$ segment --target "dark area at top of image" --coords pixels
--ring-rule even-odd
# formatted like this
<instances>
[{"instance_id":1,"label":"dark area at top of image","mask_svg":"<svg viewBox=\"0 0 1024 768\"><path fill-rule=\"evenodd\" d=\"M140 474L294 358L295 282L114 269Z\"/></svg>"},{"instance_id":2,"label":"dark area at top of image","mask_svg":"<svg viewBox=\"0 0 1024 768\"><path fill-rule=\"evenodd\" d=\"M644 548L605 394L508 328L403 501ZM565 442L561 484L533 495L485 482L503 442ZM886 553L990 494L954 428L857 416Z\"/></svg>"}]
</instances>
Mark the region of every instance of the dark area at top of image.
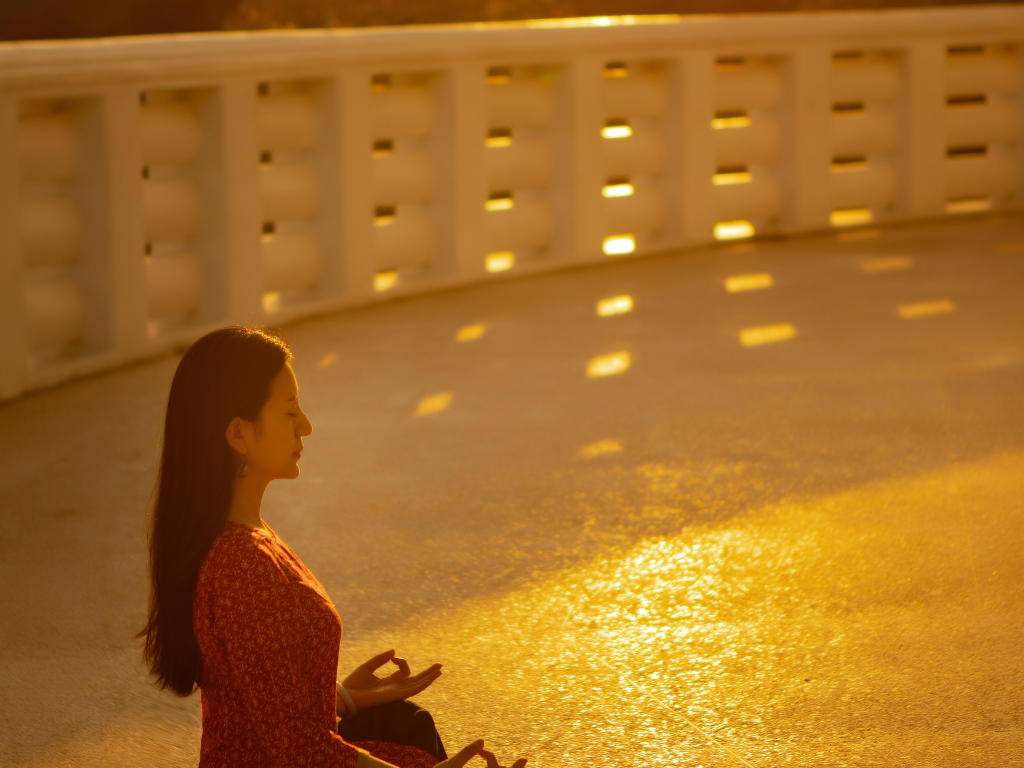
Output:
<instances>
[{"instance_id":1,"label":"dark area at top of image","mask_svg":"<svg viewBox=\"0 0 1024 768\"><path fill-rule=\"evenodd\" d=\"M177 0L172 3L161 0L1 0L0 5L0 40L38 40L228 30L381 26L515 20L609 15L682 14L806 11L991 4L991 0L944 2L940 0L421 0Z\"/></svg>"}]
</instances>

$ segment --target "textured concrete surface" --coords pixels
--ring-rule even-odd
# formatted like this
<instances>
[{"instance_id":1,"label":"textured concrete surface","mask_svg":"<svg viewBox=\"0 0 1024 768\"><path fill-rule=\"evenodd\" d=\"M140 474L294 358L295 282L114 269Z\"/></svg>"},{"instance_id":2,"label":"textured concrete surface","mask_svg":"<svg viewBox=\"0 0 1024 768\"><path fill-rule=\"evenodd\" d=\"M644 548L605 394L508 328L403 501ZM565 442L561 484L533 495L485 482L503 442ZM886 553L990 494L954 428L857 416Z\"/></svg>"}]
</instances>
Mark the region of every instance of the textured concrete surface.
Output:
<instances>
[{"instance_id":1,"label":"textured concrete surface","mask_svg":"<svg viewBox=\"0 0 1024 768\"><path fill-rule=\"evenodd\" d=\"M305 409L313 422L300 480L272 485L263 514L324 581L346 622L342 670L393 646L419 666L443 660L446 674L419 699L434 712L450 747L484 735L506 759L522 753L538 766L1010 766L1023 754L1024 539L1024 220L1004 218L900 229L869 237L740 245L499 283L362 310L288 328ZM152 488L163 404L176 359L167 358L0 405L0 714L0 765L194 765L199 741L198 697L182 700L152 688L130 634L142 624L145 606L144 508ZM744 347L742 330L789 323L795 337ZM592 358L626 352L631 365L613 376L587 377ZM627 293L635 304L629 314L598 318L596 301ZM728 276L770 273L772 287L731 293ZM457 343L461 327L485 324L480 337Z\"/></svg>"}]
</instances>

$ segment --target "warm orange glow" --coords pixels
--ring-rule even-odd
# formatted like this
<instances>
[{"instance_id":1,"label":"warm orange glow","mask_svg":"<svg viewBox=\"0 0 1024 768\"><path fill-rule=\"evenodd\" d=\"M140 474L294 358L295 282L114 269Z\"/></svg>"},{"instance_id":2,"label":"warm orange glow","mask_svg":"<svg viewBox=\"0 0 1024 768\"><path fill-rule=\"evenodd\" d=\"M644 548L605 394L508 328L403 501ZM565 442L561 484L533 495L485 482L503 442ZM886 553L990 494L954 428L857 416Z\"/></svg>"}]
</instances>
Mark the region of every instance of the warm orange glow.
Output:
<instances>
[{"instance_id":1,"label":"warm orange glow","mask_svg":"<svg viewBox=\"0 0 1024 768\"><path fill-rule=\"evenodd\" d=\"M514 200L510 191L500 191L496 192L492 192L485 204L485 210L490 211L499 211L511 209L514 205Z\"/></svg>"},{"instance_id":2,"label":"warm orange glow","mask_svg":"<svg viewBox=\"0 0 1024 768\"><path fill-rule=\"evenodd\" d=\"M760 273L727 277L725 284L726 290L731 293L747 291L767 288L773 285L772 275L765 273Z\"/></svg>"},{"instance_id":3,"label":"warm orange glow","mask_svg":"<svg viewBox=\"0 0 1024 768\"><path fill-rule=\"evenodd\" d=\"M947 213L959 214L985 211L991 209L991 201L986 197L973 197L969 198L963 198L948 200L945 207Z\"/></svg>"},{"instance_id":4,"label":"warm orange glow","mask_svg":"<svg viewBox=\"0 0 1024 768\"><path fill-rule=\"evenodd\" d=\"M272 314L277 312L280 308L281 295L279 291L268 291L263 294L262 299L262 308L265 314Z\"/></svg>"},{"instance_id":5,"label":"warm orange glow","mask_svg":"<svg viewBox=\"0 0 1024 768\"><path fill-rule=\"evenodd\" d=\"M590 360L587 367L587 376L591 378L603 377L620 374L628 370L631 364L630 354L627 352L620 352L612 354L596 357Z\"/></svg>"},{"instance_id":6,"label":"warm orange glow","mask_svg":"<svg viewBox=\"0 0 1024 768\"><path fill-rule=\"evenodd\" d=\"M606 236L603 242L603 252L607 255L619 255L631 253L635 250L636 244L634 236L630 234Z\"/></svg>"},{"instance_id":7,"label":"warm orange glow","mask_svg":"<svg viewBox=\"0 0 1024 768\"><path fill-rule=\"evenodd\" d=\"M756 233L754 227L749 221L743 220L718 222L714 228L714 237L718 240L726 240L739 239L751 237Z\"/></svg>"},{"instance_id":8,"label":"warm orange glow","mask_svg":"<svg viewBox=\"0 0 1024 768\"><path fill-rule=\"evenodd\" d=\"M456 338L456 342L465 342L475 340L481 338L484 334L486 330L486 325L482 324L474 324L462 327L458 332Z\"/></svg>"},{"instance_id":9,"label":"warm orange glow","mask_svg":"<svg viewBox=\"0 0 1024 768\"><path fill-rule=\"evenodd\" d=\"M434 414L449 409L453 396L451 392L443 392L437 394L425 397L418 402L415 412L415 416L422 416Z\"/></svg>"},{"instance_id":10,"label":"warm orange glow","mask_svg":"<svg viewBox=\"0 0 1024 768\"><path fill-rule=\"evenodd\" d=\"M744 329L740 333L740 341L745 346L753 346L782 341L795 337L797 333L795 327L788 323Z\"/></svg>"},{"instance_id":11,"label":"warm orange glow","mask_svg":"<svg viewBox=\"0 0 1024 768\"><path fill-rule=\"evenodd\" d=\"M397 271L392 270L387 270L376 273L374 280L374 290L377 292L383 292L389 290L397 285L398 279Z\"/></svg>"},{"instance_id":12,"label":"warm orange glow","mask_svg":"<svg viewBox=\"0 0 1024 768\"><path fill-rule=\"evenodd\" d=\"M500 272L509 270L514 266L515 258L513 251L501 251L488 254L485 263L485 267L488 272Z\"/></svg>"},{"instance_id":13,"label":"warm orange glow","mask_svg":"<svg viewBox=\"0 0 1024 768\"><path fill-rule=\"evenodd\" d=\"M955 303L949 300L932 300L934 301L921 302L899 306L897 311L900 316L906 319L910 319L938 314L943 314L953 312L957 309Z\"/></svg>"},{"instance_id":14,"label":"warm orange glow","mask_svg":"<svg viewBox=\"0 0 1024 768\"><path fill-rule=\"evenodd\" d=\"M631 312L633 308L633 301L631 295L621 295L600 300L597 304L597 315L603 317L612 316Z\"/></svg>"},{"instance_id":15,"label":"warm orange glow","mask_svg":"<svg viewBox=\"0 0 1024 768\"><path fill-rule=\"evenodd\" d=\"M836 227L854 226L869 223L873 220L873 215L870 209L866 208L852 208L848 209L837 209L832 211L830 215L830 223Z\"/></svg>"},{"instance_id":16,"label":"warm orange glow","mask_svg":"<svg viewBox=\"0 0 1024 768\"><path fill-rule=\"evenodd\" d=\"M876 272L900 270L912 267L912 261L909 257L901 256L889 257L866 260L861 262L861 267L864 272Z\"/></svg>"},{"instance_id":17,"label":"warm orange glow","mask_svg":"<svg viewBox=\"0 0 1024 768\"><path fill-rule=\"evenodd\" d=\"M330 366L336 361L337 357L336 353L328 353L321 358L317 365L318 369L325 369Z\"/></svg>"},{"instance_id":18,"label":"warm orange glow","mask_svg":"<svg viewBox=\"0 0 1024 768\"><path fill-rule=\"evenodd\" d=\"M578 456L583 459L591 459L610 454L620 453L623 451L623 447L619 441L609 438L584 446L578 450Z\"/></svg>"}]
</instances>

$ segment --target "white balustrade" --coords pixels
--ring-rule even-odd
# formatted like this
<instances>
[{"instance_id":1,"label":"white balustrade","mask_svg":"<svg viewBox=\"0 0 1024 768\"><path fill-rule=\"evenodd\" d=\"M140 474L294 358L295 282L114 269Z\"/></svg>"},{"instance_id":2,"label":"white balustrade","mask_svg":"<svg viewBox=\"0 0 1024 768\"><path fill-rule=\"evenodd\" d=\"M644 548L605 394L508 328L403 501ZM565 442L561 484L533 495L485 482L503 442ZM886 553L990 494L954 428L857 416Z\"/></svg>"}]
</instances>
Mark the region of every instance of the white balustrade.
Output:
<instances>
[{"instance_id":1,"label":"white balustrade","mask_svg":"<svg viewBox=\"0 0 1024 768\"><path fill-rule=\"evenodd\" d=\"M79 340L82 334L85 320L85 310L83 296L78 282L70 278L30 280L26 282L24 288L24 302L27 340L32 349L51 350Z\"/></svg>"},{"instance_id":2,"label":"white balustrade","mask_svg":"<svg viewBox=\"0 0 1024 768\"><path fill-rule=\"evenodd\" d=\"M166 181L157 181L147 180L142 182L142 201L145 237L149 241L189 239L195 233L199 215L199 204L194 183L190 179L182 178Z\"/></svg>"},{"instance_id":3,"label":"white balustrade","mask_svg":"<svg viewBox=\"0 0 1024 768\"><path fill-rule=\"evenodd\" d=\"M720 111L742 109L746 110L775 108L778 104L782 93L782 74L777 66L758 62L739 61L734 65L726 58L715 73L714 96L715 108Z\"/></svg>"},{"instance_id":4,"label":"white balustrade","mask_svg":"<svg viewBox=\"0 0 1024 768\"><path fill-rule=\"evenodd\" d=\"M538 200L526 200L515 204L511 209L486 212L485 216L487 251L492 252L513 251L544 247L550 239L553 222L548 205Z\"/></svg>"},{"instance_id":5,"label":"white balustrade","mask_svg":"<svg viewBox=\"0 0 1024 768\"><path fill-rule=\"evenodd\" d=\"M409 150L388 153L373 159L373 179L374 203L381 205L391 205L405 203L420 203L429 201L433 194L434 180L433 167L429 157L424 151Z\"/></svg>"},{"instance_id":6,"label":"white balustrade","mask_svg":"<svg viewBox=\"0 0 1024 768\"><path fill-rule=\"evenodd\" d=\"M968 197L985 196L992 194L1009 194L1017 188L1018 178L1017 162L1015 157L994 155L975 158L950 159L946 165L948 197L952 200Z\"/></svg>"},{"instance_id":7,"label":"white balustrade","mask_svg":"<svg viewBox=\"0 0 1024 768\"><path fill-rule=\"evenodd\" d=\"M780 186L773 176L765 174L755 174L749 183L723 185L713 187L715 205L718 219L723 221L742 220L763 220L777 215L781 207L782 197Z\"/></svg>"},{"instance_id":8,"label":"white balustrade","mask_svg":"<svg viewBox=\"0 0 1024 768\"><path fill-rule=\"evenodd\" d=\"M994 143L1014 143L1019 135L1020 125L1019 109L1011 102L983 102L978 105L950 106L945 113L945 137L948 146L960 146L975 143L985 144Z\"/></svg>"},{"instance_id":9,"label":"white balustrade","mask_svg":"<svg viewBox=\"0 0 1024 768\"><path fill-rule=\"evenodd\" d=\"M71 178L75 173L78 151L78 136L71 117L67 115L46 116L21 118L18 132L18 162L22 183L65 181Z\"/></svg>"},{"instance_id":10,"label":"white balustrade","mask_svg":"<svg viewBox=\"0 0 1024 768\"><path fill-rule=\"evenodd\" d=\"M718 16L698 22L662 17L448 27L194 35L0 45L0 215L10 234L0 240L0 343L0 398L157 353L226 323L286 322L309 315L474 281L682 248L764 233L803 233L871 222L904 221L1021 208L1020 75L1024 6L998 6L831 13Z\"/></svg>"},{"instance_id":11,"label":"white balustrade","mask_svg":"<svg viewBox=\"0 0 1024 768\"><path fill-rule=\"evenodd\" d=\"M424 136L430 133L433 122L433 111L432 94L427 86L394 86L371 92L369 101L372 138L379 139L414 138Z\"/></svg>"},{"instance_id":12,"label":"white balustrade","mask_svg":"<svg viewBox=\"0 0 1024 768\"><path fill-rule=\"evenodd\" d=\"M831 149L833 156L845 156L861 154L888 154L896 149L899 133L896 115L892 111L872 110L862 110L849 114L834 112L831 121Z\"/></svg>"},{"instance_id":13,"label":"white balustrade","mask_svg":"<svg viewBox=\"0 0 1024 768\"><path fill-rule=\"evenodd\" d=\"M22 201L21 206L21 235L26 267L69 265L77 259L81 241L81 225L78 207L73 199L63 196Z\"/></svg>"},{"instance_id":14,"label":"white balustrade","mask_svg":"<svg viewBox=\"0 0 1024 768\"><path fill-rule=\"evenodd\" d=\"M866 207L870 208L895 202L897 193L897 176L891 165L880 163L873 163L862 169L851 171L836 171L831 176L832 188L831 197L833 209L848 209Z\"/></svg>"},{"instance_id":15,"label":"white balustrade","mask_svg":"<svg viewBox=\"0 0 1024 768\"><path fill-rule=\"evenodd\" d=\"M304 219L314 217L319 207L319 184L316 171L311 164L303 163L286 165L269 164L261 167L259 175L262 218L267 221L275 221L283 219Z\"/></svg>"},{"instance_id":16,"label":"white balustrade","mask_svg":"<svg viewBox=\"0 0 1024 768\"><path fill-rule=\"evenodd\" d=\"M257 100L256 118L259 146L260 150L306 150L313 147L317 139L318 123L316 105L311 97L299 95L283 95L281 96L268 96Z\"/></svg>"},{"instance_id":17,"label":"white balustrade","mask_svg":"<svg viewBox=\"0 0 1024 768\"><path fill-rule=\"evenodd\" d=\"M196 113L190 104L157 104L144 106L140 111L140 138L142 146L142 162L148 165L178 165L190 163L196 158L200 136L200 130Z\"/></svg>"},{"instance_id":18,"label":"white balustrade","mask_svg":"<svg viewBox=\"0 0 1024 768\"><path fill-rule=\"evenodd\" d=\"M552 95L550 86L540 82L522 81L515 81L489 85L487 94L489 120L492 127L542 127L548 124L552 108Z\"/></svg>"},{"instance_id":19,"label":"white balustrade","mask_svg":"<svg viewBox=\"0 0 1024 768\"><path fill-rule=\"evenodd\" d=\"M201 299L203 282L201 268L197 257L189 252L170 255L152 257L145 259L146 287L149 317L156 319L175 318L189 315L197 310Z\"/></svg>"},{"instance_id":20,"label":"white balustrade","mask_svg":"<svg viewBox=\"0 0 1024 768\"><path fill-rule=\"evenodd\" d=\"M658 117L664 112L666 101L664 81L661 76L650 74L630 74L625 77L606 77L604 83L604 109L607 117L615 117L624 116L646 118Z\"/></svg>"},{"instance_id":21,"label":"white balustrade","mask_svg":"<svg viewBox=\"0 0 1024 768\"><path fill-rule=\"evenodd\" d=\"M957 53L955 47L947 59L946 74L946 89L949 94L1000 93L1012 93L1016 91L1020 75L1018 57L1012 52L977 52Z\"/></svg>"},{"instance_id":22,"label":"white balustrade","mask_svg":"<svg viewBox=\"0 0 1024 768\"><path fill-rule=\"evenodd\" d=\"M632 195L604 199L605 227L604 234L609 235L625 233L650 233L659 231L664 226L666 206L663 192L657 187L637 189Z\"/></svg>"},{"instance_id":23,"label":"white balustrade","mask_svg":"<svg viewBox=\"0 0 1024 768\"><path fill-rule=\"evenodd\" d=\"M488 188L494 190L504 189L508 190L537 188L546 186L550 180L551 160L548 144L544 140L515 140L510 146L488 148L485 154L487 166Z\"/></svg>"},{"instance_id":24,"label":"white balustrade","mask_svg":"<svg viewBox=\"0 0 1024 768\"><path fill-rule=\"evenodd\" d=\"M848 63L838 63L833 66L831 79L832 97L835 102L892 101L898 97L900 74L898 62L879 60L856 60Z\"/></svg>"},{"instance_id":25,"label":"white balustrade","mask_svg":"<svg viewBox=\"0 0 1024 768\"><path fill-rule=\"evenodd\" d=\"M778 156L781 142L781 130L777 120L764 116L756 116L748 125L739 127L728 127L714 130L713 139L715 158L718 166L728 166L761 163L774 163Z\"/></svg>"},{"instance_id":26,"label":"white balustrade","mask_svg":"<svg viewBox=\"0 0 1024 768\"><path fill-rule=\"evenodd\" d=\"M377 271L427 267L432 262L436 249L436 239L434 223L431 217L425 214L411 210L400 210L391 223L374 227L373 240L374 265Z\"/></svg>"},{"instance_id":27,"label":"white balustrade","mask_svg":"<svg viewBox=\"0 0 1024 768\"><path fill-rule=\"evenodd\" d=\"M604 170L606 175L610 177L644 174L654 175L663 172L666 157L665 142L660 131L639 128L632 131L631 136L607 140L601 143L604 153Z\"/></svg>"},{"instance_id":28,"label":"white balustrade","mask_svg":"<svg viewBox=\"0 0 1024 768\"><path fill-rule=\"evenodd\" d=\"M316 284L320 276L322 259L317 238L311 232L277 235L262 242L264 291L296 292L310 289Z\"/></svg>"}]
</instances>

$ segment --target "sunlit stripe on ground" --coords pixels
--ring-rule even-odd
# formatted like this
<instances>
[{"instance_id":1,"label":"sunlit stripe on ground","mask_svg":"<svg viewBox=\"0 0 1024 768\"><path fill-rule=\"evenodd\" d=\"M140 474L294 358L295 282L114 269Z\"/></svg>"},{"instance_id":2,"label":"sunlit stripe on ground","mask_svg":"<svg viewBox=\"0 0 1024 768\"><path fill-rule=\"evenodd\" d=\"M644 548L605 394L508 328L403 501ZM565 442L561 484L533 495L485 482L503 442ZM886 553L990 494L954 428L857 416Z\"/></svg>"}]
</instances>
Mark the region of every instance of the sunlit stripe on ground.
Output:
<instances>
[{"instance_id":1,"label":"sunlit stripe on ground","mask_svg":"<svg viewBox=\"0 0 1024 768\"><path fill-rule=\"evenodd\" d=\"M462 327L458 332L455 340L459 342L464 342L478 339L483 336L486 330L486 325L482 324L473 324Z\"/></svg>"},{"instance_id":2,"label":"sunlit stripe on ground","mask_svg":"<svg viewBox=\"0 0 1024 768\"><path fill-rule=\"evenodd\" d=\"M620 374L628 370L631 364L631 358L628 352L617 353L596 357L590 360L587 367L587 376L593 378Z\"/></svg>"},{"instance_id":3,"label":"sunlit stripe on ground","mask_svg":"<svg viewBox=\"0 0 1024 768\"><path fill-rule=\"evenodd\" d=\"M906 319L953 312L957 309L955 303L949 300L932 300L934 301L921 302L899 306L897 311L900 316Z\"/></svg>"},{"instance_id":4,"label":"sunlit stripe on ground","mask_svg":"<svg viewBox=\"0 0 1024 768\"><path fill-rule=\"evenodd\" d=\"M396 271L392 270L387 270L376 273L374 277L374 290L377 292L384 292L394 287L398 281L398 276Z\"/></svg>"},{"instance_id":5,"label":"sunlit stripe on ground","mask_svg":"<svg viewBox=\"0 0 1024 768\"><path fill-rule=\"evenodd\" d=\"M603 243L603 252L607 255L618 255L630 253L634 251L636 246L635 237L631 234L624 234L605 237Z\"/></svg>"},{"instance_id":6,"label":"sunlit stripe on ground","mask_svg":"<svg viewBox=\"0 0 1024 768\"><path fill-rule=\"evenodd\" d=\"M328 353L321 358L317 365L318 369L324 369L328 367L334 363L338 356L334 353Z\"/></svg>"},{"instance_id":7,"label":"sunlit stripe on ground","mask_svg":"<svg viewBox=\"0 0 1024 768\"><path fill-rule=\"evenodd\" d=\"M714 227L714 237L718 240L726 240L739 239L751 237L755 234L755 229L751 222L744 220L735 220L716 223Z\"/></svg>"},{"instance_id":8,"label":"sunlit stripe on ground","mask_svg":"<svg viewBox=\"0 0 1024 768\"><path fill-rule=\"evenodd\" d=\"M981 212L991 209L991 201L986 197L971 197L948 200L945 207L947 213L958 214Z\"/></svg>"},{"instance_id":9,"label":"sunlit stripe on ground","mask_svg":"<svg viewBox=\"0 0 1024 768\"><path fill-rule=\"evenodd\" d=\"M584 459L590 459L605 455L620 453L623 451L623 447L619 441L609 438L597 442L586 445L579 449L578 456Z\"/></svg>"},{"instance_id":10,"label":"sunlit stripe on ground","mask_svg":"<svg viewBox=\"0 0 1024 768\"><path fill-rule=\"evenodd\" d=\"M510 270L514 266L515 258L513 251L503 251L489 254L486 258L485 265L486 270L493 273Z\"/></svg>"},{"instance_id":11,"label":"sunlit stripe on ground","mask_svg":"<svg viewBox=\"0 0 1024 768\"><path fill-rule=\"evenodd\" d=\"M633 301L631 295L622 295L603 299L598 301L597 306L597 314L602 317L612 316L631 312L633 308Z\"/></svg>"},{"instance_id":12,"label":"sunlit stripe on ground","mask_svg":"<svg viewBox=\"0 0 1024 768\"><path fill-rule=\"evenodd\" d=\"M261 300L262 308L265 313L270 314L277 312L280 308L280 300L281 296L279 291L270 291L263 294Z\"/></svg>"},{"instance_id":13,"label":"sunlit stripe on ground","mask_svg":"<svg viewBox=\"0 0 1024 768\"><path fill-rule=\"evenodd\" d=\"M740 331L740 341L745 346L753 346L782 341L793 338L797 335L796 329L792 324L784 323L766 326L744 329Z\"/></svg>"},{"instance_id":14,"label":"sunlit stripe on ground","mask_svg":"<svg viewBox=\"0 0 1024 768\"><path fill-rule=\"evenodd\" d=\"M767 273L741 275L728 277L725 282L725 288L729 293L763 289L773 286L773 280L771 275Z\"/></svg>"},{"instance_id":15,"label":"sunlit stripe on ground","mask_svg":"<svg viewBox=\"0 0 1024 768\"><path fill-rule=\"evenodd\" d=\"M451 403L453 396L451 392L444 392L422 398L418 404L415 411L415 416L424 416L440 412L448 409Z\"/></svg>"},{"instance_id":16,"label":"sunlit stripe on ground","mask_svg":"<svg viewBox=\"0 0 1024 768\"><path fill-rule=\"evenodd\" d=\"M866 260L861 262L861 269L865 272L877 272L907 269L912 266L912 261L909 257L901 256L896 257L889 257Z\"/></svg>"},{"instance_id":17,"label":"sunlit stripe on ground","mask_svg":"<svg viewBox=\"0 0 1024 768\"><path fill-rule=\"evenodd\" d=\"M851 208L849 209L836 209L831 212L830 217L830 223L834 226L839 227L852 226L869 223L873 221L873 215L870 209L866 208Z\"/></svg>"}]
</instances>

